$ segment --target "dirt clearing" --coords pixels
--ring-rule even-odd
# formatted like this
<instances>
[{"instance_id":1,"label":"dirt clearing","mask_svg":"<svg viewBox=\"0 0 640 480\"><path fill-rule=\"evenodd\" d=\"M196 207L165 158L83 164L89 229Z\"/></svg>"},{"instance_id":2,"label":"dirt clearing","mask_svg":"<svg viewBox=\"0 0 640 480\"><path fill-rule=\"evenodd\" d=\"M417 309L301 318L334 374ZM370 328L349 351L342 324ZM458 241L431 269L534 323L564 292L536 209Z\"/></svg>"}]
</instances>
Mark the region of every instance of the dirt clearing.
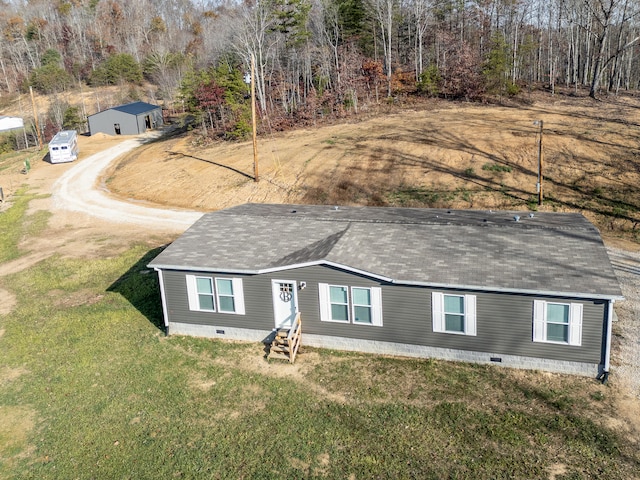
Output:
<instances>
[{"instance_id":1,"label":"dirt clearing","mask_svg":"<svg viewBox=\"0 0 640 480\"><path fill-rule=\"evenodd\" d=\"M204 148L193 146L192 137L180 137L148 145L123 158L108 171L105 182L111 192L120 196L177 207L215 210L247 202L391 205L472 208L537 208L538 143L539 129L533 121L543 120L543 192L545 200L542 210L580 210L599 226L605 235L622 230L635 231L640 194L635 186L640 184L639 103L633 98L599 103L590 99L557 96L526 106L510 107L452 103L437 101L396 113L359 122L269 135L259 138L260 183L253 182L253 155L251 142L235 144L220 143ZM605 218L601 213L614 213L613 218Z\"/></svg>"}]
</instances>

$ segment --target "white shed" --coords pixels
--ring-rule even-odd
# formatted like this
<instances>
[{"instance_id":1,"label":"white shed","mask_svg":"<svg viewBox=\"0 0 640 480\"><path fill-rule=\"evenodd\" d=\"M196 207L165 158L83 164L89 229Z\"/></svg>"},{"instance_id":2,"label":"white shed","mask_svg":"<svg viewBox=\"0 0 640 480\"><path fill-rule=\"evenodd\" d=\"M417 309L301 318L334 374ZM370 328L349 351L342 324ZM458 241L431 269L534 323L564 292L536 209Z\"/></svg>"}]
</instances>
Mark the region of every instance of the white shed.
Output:
<instances>
[{"instance_id":1,"label":"white shed","mask_svg":"<svg viewBox=\"0 0 640 480\"><path fill-rule=\"evenodd\" d=\"M0 116L0 132L7 131L15 130L24 128L24 123L22 118L18 117Z\"/></svg>"},{"instance_id":2,"label":"white shed","mask_svg":"<svg viewBox=\"0 0 640 480\"><path fill-rule=\"evenodd\" d=\"M79 151L78 146L77 131L73 130L67 130L57 133L49 143L50 163L61 163L73 161L77 159Z\"/></svg>"}]
</instances>

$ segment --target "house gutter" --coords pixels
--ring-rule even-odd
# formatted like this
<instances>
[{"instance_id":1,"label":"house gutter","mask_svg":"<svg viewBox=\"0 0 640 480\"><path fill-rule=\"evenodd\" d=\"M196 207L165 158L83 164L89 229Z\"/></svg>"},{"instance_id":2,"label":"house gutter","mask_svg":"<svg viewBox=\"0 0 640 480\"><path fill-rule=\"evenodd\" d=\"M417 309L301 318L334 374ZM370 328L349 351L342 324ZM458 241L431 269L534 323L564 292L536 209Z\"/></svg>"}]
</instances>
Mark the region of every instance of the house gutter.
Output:
<instances>
[{"instance_id":1,"label":"house gutter","mask_svg":"<svg viewBox=\"0 0 640 480\"><path fill-rule=\"evenodd\" d=\"M611 299L608 304L607 321L607 329L605 343L605 356L603 370L597 377L604 385L607 382L609 374L610 364L612 332L613 315L615 299Z\"/></svg>"},{"instance_id":2,"label":"house gutter","mask_svg":"<svg viewBox=\"0 0 640 480\"><path fill-rule=\"evenodd\" d=\"M165 292L164 285L163 274L162 270L158 268L153 268L158 274L162 306L164 324L166 329L165 333L168 333L168 324L169 326L168 320L167 305Z\"/></svg>"}]
</instances>

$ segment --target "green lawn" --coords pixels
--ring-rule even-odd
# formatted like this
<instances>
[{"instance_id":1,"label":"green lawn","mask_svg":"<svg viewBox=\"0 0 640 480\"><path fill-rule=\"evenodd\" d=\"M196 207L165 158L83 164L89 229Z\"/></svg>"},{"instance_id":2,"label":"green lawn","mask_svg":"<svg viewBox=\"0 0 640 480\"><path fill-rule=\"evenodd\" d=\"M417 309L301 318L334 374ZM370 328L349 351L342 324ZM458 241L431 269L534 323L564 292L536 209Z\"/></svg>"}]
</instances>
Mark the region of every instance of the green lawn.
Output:
<instances>
[{"instance_id":1,"label":"green lawn","mask_svg":"<svg viewBox=\"0 0 640 480\"><path fill-rule=\"evenodd\" d=\"M159 252L138 244L120 256L98 260L51 258L21 273L0 277L0 287L17 295L17 309L0 319L0 478L12 479L319 478L488 478L548 478L553 470L557 479L630 479L640 471L640 454L619 432L606 427L606 416L615 415L613 389L589 379L430 360L400 359L304 348L293 367L279 360L264 361L261 345L165 336L158 326L161 321L160 300L155 276L144 265ZM42 213L29 217L20 202L0 215L0 232L27 232L42 221ZM0 260L16 257L18 235L2 235Z\"/></svg>"}]
</instances>

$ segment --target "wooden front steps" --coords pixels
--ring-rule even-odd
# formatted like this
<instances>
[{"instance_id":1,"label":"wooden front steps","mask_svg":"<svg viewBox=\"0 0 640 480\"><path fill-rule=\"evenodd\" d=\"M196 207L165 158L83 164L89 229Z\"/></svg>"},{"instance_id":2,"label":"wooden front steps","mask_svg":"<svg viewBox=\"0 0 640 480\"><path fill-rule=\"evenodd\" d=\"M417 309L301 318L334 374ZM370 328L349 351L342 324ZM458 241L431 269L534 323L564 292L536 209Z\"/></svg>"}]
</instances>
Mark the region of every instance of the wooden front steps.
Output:
<instances>
[{"instance_id":1,"label":"wooden front steps","mask_svg":"<svg viewBox=\"0 0 640 480\"><path fill-rule=\"evenodd\" d=\"M274 338L271 343L267 357L267 358L271 358L272 355L282 355L288 358L290 363L294 363L296 355L298 351L301 340L301 316L298 312L291 329L277 329Z\"/></svg>"}]
</instances>

